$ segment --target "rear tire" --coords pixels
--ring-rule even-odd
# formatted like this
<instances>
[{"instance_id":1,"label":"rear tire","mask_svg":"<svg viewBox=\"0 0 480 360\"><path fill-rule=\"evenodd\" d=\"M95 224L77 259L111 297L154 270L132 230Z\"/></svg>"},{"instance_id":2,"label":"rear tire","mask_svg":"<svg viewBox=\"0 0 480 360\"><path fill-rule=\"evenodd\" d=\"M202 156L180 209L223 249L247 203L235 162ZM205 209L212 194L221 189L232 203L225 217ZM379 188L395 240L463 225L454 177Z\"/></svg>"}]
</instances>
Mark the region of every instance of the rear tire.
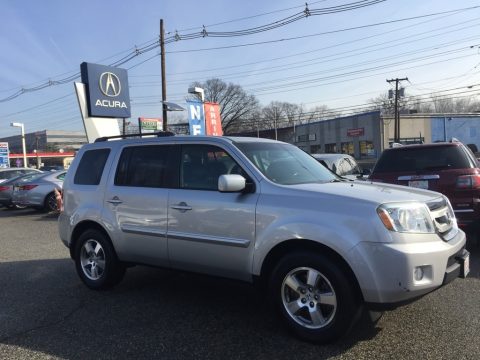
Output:
<instances>
[{"instance_id":1,"label":"rear tire","mask_svg":"<svg viewBox=\"0 0 480 360\"><path fill-rule=\"evenodd\" d=\"M122 279L126 270L125 266L119 261L110 240L101 232L95 229L91 229L86 231L81 235L76 243L74 257L77 273L86 286L91 289L98 290L107 289L119 283Z\"/></svg>"},{"instance_id":2,"label":"rear tire","mask_svg":"<svg viewBox=\"0 0 480 360\"><path fill-rule=\"evenodd\" d=\"M52 192L46 196L44 203L44 209L49 212L56 211L58 210L58 208L55 194Z\"/></svg>"},{"instance_id":3,"label":"rear tire","mask_svg":"<svg viewBox=\"0 0 480 360\"><path fill-rule=\"evenodd\" d=\"M272 300L290 330L303 340L318 343L327 343L335 341L347 333L358 319L361 312L360 301L343 269L327 257L318 253L296 252L282 258L272 272L269 285L269 291Z\"/></svg>"}]
</instances>

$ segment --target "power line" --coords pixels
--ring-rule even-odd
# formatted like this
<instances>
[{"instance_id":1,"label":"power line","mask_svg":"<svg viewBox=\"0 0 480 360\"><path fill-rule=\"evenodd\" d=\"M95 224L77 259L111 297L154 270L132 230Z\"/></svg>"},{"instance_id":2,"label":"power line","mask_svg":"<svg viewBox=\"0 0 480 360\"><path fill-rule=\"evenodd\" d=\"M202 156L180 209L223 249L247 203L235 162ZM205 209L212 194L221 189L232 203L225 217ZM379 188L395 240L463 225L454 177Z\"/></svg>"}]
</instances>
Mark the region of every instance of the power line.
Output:
<instances>
[{"instance_id":1,"label":"power line","mask_svg":"<svg viewBox=\"0 0 480 360\"><path fill-rule=\"evenodd\" d=\"M279 20L263 25L251 28L233 31L216 32L214 31L207 31L206 27L204 26L202 31L198 32L182 34L177 31L176 30L175 35L165 38L165 44L182 40L188 40L207 37L232 37L256 34L285 26L292 23L311 16L318 16L354 10L374 5L385 1L387 0L362 0L354 2L330 7L315 9L310 9L306 3L304 10Z\"/></svg>"},{"instance_id":2,"label":"power line","mask_svg":"<svg viewBox=\"0 0 480 360\"><path fill-rule=\"evenodd\" d=\"M339 60L351 57L351 54L355 55L370 54L374 51L382 50L404 44L409 43L409 41L395 45L391 45L383 48L372 50L359 51L370 47L369 46L334 54L328 55L314 59L290 63L284 65L272 66L268 68L264 68L253 71L248 71L226 74L215 75L214 77L225 79L234 79L240 76L243 79L247 77L262 75L283 71L285 69L291 70ZM344 65L340 67L327 69L312 73L306 73L290 77L293 78L307 77L316 74L341 70L358 66L365 64L371 64L395 58L403 57L408 55L431 51L443 47L454 45L471 40L478 40L480 36L475 36L462 39L458 39L450 42L442 43L422 49L411 50L403 53L395 54L386 57L378 58L374 61L365 61L353 64ZM435 56L468 50L479 45L470 45L467 47L458 48L455 50L451 50L437 53L427 57ZM186 79L170 81L169 84L189 84L199 79L192 78ZM152 81L148 82L135 82L131 83L131 87L138 87L142 85L157 85L160 81ZM303 63L308 61L311 62L310 64L291 66L299 63ZM336 55L350 54L350 56L338 56ZM480 26L479 24L475 26ZM318 61L312 62L314 60Z\"/></svg>"},{"instance_id":3,"label":"power line","mask_svg":"<svg viewBox=\"0 0 480 360\"><path fill-rule=\"evenodd\" d=\"M478 8L479 6L459 9L435 13L385 22L338 30L322 33L290 38L257 43L215 48L216 49L257 45L272 42L286 41L300 39L313 36L317 36L375 26L433 16L451 13L466 11ZM365 0L328 8L308 10L308 4L302 16L308 17L308 16L329 14L335 12L350 11L361 7L370 6L386 0ZM59 85L76 80L81 74L78 72L66 78L58 80L50 80L37 86L29 88L22 88L16 92L4 98L0 99L0 103L12 100L26 93L41 90L51 86ZM159 46L159 41L155 40L135 49L124 57L110 64L110 66L120 66L130 61L134 58L140 55L153 50ZM264 25L266 28L260 27L241 30L242 35L250 35L252 31L260 30L265 31L271 29L271 26L275 26L282 24L281 26L288 25L295 15L292 17L286 18L271 24ZM223 32L216 34L223 37L228 36L240 36L234 32ZM175 51L180 52L205 51L202 48L195 50ZM184 35L183 39L195 38L196 35L186 36ZM174 36L171 41L177 41L182 38ZM209 32L208 36L214 35ZM166 43L171 40L165 40Z\"/></svg>"},{"instance_id":4,"label":"power line","mask_svg":"<svg viewBox=\"0 0 480 360\"><path fill-rule=\"evenodd\" d=\"M363 0L355 2L327 8L309 10L307 4L304 12L292 15L284 19L265 25L259 27L230 32L215 32L207 35L211 37L229 37L250 35L254 33L267 31L281 26L285 26L304 17L329 14L334 13L353 10L383 2L387 0ZM73 81L79 78L81 73L77 72L70 76L59 80L49 80L36 86L30 87L23 87L9 96L0 99L0 103L10 101L26 93L37 91L53 86L62 84ZM140 55L151 51L160 46L160 41L156 40L140 47L135 46L135 49L120 59L110 64L110 66L118 67L130 61ZM186 40L207 36L205 29L202 33L185 34L180 37L177 32L176 35L164 40L161 44L167 44L181 39Z\"/></svg>"},{"instance_id":5,"label":"power line","mask_svg":"<svg viewBox=\"0 0 480 360\"><path fill-rule=\"evenodd\" d=\"M272 58L241 64L222 67L202 69L189 71L178 73L169 73L168 76L182 75L187 74L211 72L212 71L223 70L259 64L262 63L270 63L273 61L282 60L287 58L296 57L316 52L323 51L333 48L349 44L358 42L380 36L383 36L390 33L406 29L410 29L415 26L419 26L428 22L435 21L451 15L446 15L435 19L431 19L414 24L384 32L332 45L303 52L296 53L284 56ZM478 20L480 18L476 18L466 21L463 20L456 24L447 26L443 25L439 28L387 41L363 47L362 49L372 48L373 47L411 38L441 30L444 30ZM474 24L476 25L467 26L451 31L446 31L442 33L429 36L413 41L419 41L434 37L440 36L447 33L450 34L453 32L462 30L477 26L480 24ZM146 74L142 75L130 76L134 78L139 77L159 77L161 74ZM296 63L306 62L312 60L305 60Z\"/></svg>"},{"instance_id":6,"label":"power line","mask_svg":"<svg viewBox=\"0 0 480 360\"><path fill-rule=\"evenodd\" d=\"M206 25L204 26L209 28L217 26L231 23L240 21L247 20L263 16L277 13L300 8L305 8L305 4L300 6L296 6L268 12L254 15L230 20L212 24ZM203 27L194 27L192 28L183 29L175 30L180 32L189 31L197 29L203 30ZM329 1L327 0L319 0L321 1L310 2L310 6L318 3Z\"/></svg>"},{"instance_id":7,"label":"power line","mask_svg":"<svg viewBox=\"0 0 480 360\"><path fill-rule=\"evenodd\" d=\"M472 7L440 12L434 13L412 17L370 24L358 26L335 30L299 36L265 41L234 45L206 48L181 50L173 51L166 52L170 54L177 53L186 53L206 51L219 50L252 46L269 44L302 39L320 36L349 31L356 30L389 24L423 18L439 15L459 12L471 10L475 9L480 7L480 6L476 6Z\"/></svg>"}]
</instances>

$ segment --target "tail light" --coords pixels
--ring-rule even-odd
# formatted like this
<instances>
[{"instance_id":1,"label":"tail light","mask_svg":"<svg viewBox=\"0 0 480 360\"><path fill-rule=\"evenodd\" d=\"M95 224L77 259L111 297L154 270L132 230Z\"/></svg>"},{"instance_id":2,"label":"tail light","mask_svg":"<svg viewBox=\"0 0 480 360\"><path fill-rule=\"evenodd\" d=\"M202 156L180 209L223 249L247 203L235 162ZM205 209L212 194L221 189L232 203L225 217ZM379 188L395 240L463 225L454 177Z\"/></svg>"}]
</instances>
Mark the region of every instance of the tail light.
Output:
<instances>
[{"instance_id":1,"label":"tail light","mask_svg":"<svg viewBox=\"0 0 480 360\"><path fill-rule=\"evenodd\" d=\"M39 185L21 185L20 187L19 185L19 190L27 190L27 191L32 189L38 186Z\"/></svg>"},{"instance_id":2,"label":"tail light","mask_svg":"<svg viewBox=\"0 0 480 360\"><path fill-rule=\"evenodd\" d=\"M456 183L456 188L459 189L480 189L480 175L462 175L457 178Z\"/></svg>"},{"instance_id":3,"label":"tail light","mask_svg":"<svg viewBox=\"0 0 480 360\"><path fill-rule=\"evenodd\" d=\"M10 186L0 186L0 191L5 191L10 189Z\"/></svg>"}]
</instances>

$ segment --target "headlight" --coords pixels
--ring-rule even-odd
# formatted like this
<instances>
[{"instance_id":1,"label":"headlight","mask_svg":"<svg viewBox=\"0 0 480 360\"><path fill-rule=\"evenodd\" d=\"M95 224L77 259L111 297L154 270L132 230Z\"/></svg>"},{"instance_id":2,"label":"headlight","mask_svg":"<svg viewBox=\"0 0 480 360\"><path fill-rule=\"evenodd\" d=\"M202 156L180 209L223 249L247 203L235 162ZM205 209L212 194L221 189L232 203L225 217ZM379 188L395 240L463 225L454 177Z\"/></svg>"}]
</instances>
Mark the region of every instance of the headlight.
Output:
<instances>
[{"instance_id":1,"label":"headlight","mask_svg":"<svg viewBox=\"0 0 480 360\"><path fill-rule=\"evenodd\" d=\"M388 230L399 232L418 233L433 233L435 232L433 223L428 208L425 204L419 203L397 204L383 204L377 208L377 212L382 222Z\"/></svg>"}]
</instances>

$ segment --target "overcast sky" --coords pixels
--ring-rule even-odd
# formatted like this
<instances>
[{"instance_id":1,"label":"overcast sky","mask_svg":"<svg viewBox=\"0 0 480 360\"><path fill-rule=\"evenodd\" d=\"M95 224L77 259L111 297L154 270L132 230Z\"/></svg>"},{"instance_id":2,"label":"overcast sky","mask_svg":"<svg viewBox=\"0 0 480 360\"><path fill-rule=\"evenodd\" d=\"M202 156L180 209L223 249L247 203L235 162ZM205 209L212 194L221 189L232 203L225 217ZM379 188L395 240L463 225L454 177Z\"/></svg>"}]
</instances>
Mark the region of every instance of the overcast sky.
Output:
<instances>
[{"instance_id":1,"label":"overcast sky","mask_svg":"<svg viewBox=\"0 0 480 360\"><path fill-rule=\"evenodd\" d=\"M409 82L403 82L408 94L426 95L438 91L450 90L457 96L479 93L479 87L466 88L480 83L480 6L478 0L388 0L358 9L308 17L274 29L255 34L221 38L208 36L166 44L167 99L183 105L189 83L215 77L241 85L247 92L255 94L263 105L276 100L302 104L307 108L325 104L333 109L361 105L391 88L385 79L409 77ZM0 137L18 134L18 128L9 127L11 121L23 122L27 133L40 130L83 130L72 79L64 84L25 93L9 101L1 101L18 92L52 81L63 80L79 72L80 63L84 61L109 65L130 54L136 47L140 48L158 39L160 19L164 19L167 39L174 35L199 34L205 25L206 33L239 31L274 23L305 10L305 2L290 0L263 1L255 0L230 1L156 0L149 1L95 0L70 1L64 0L0 0L0 126ZM155 48L120 66L128 70L133 120L140 116L161 117L161 86L159 49ZM313 13L347 4L365 5L373 0L325 0L308 2L308 7Z\"/></svg>"}]
</instances>

